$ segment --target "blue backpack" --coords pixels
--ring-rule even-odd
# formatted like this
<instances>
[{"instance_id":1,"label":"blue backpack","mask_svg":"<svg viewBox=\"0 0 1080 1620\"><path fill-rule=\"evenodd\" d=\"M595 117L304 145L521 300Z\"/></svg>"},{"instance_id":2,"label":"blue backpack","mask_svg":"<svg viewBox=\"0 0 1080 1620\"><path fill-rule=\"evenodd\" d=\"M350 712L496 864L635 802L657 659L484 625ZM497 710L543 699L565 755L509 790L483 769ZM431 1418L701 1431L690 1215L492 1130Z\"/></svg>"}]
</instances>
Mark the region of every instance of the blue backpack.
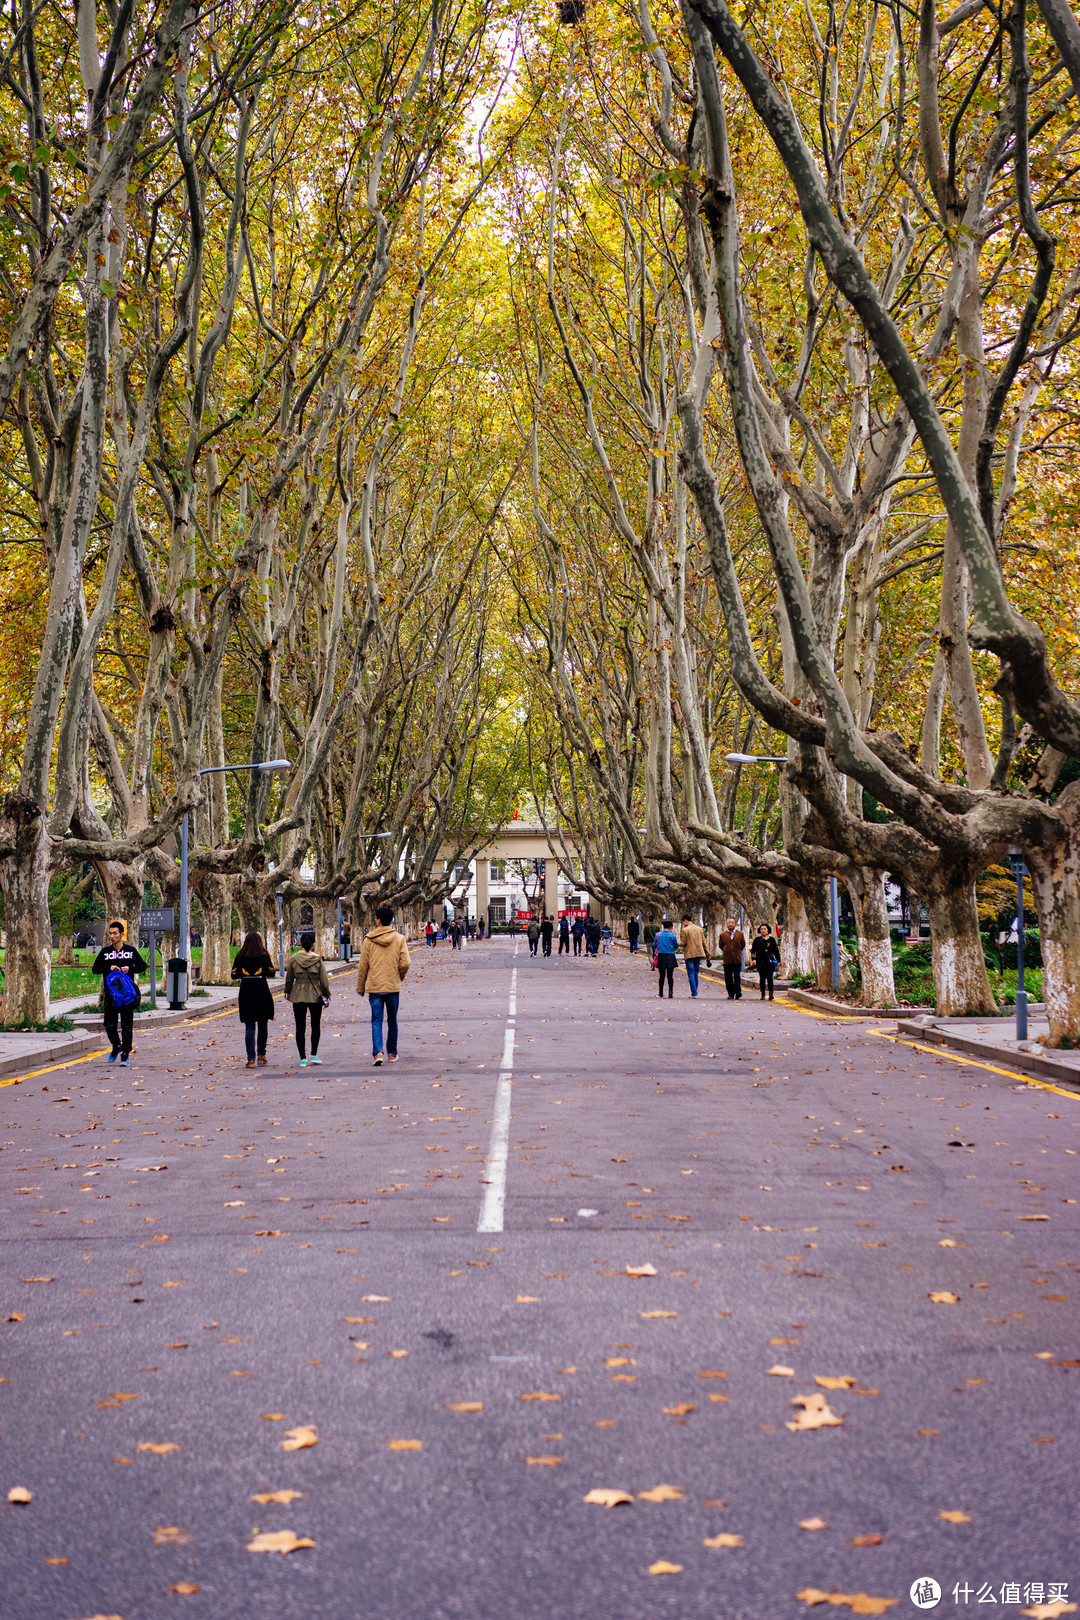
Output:
<instances>
[{"instance_id":1,"label":"blue backpack","mask_svg":"<svg viewBox=\"0 0 1080 1620\"><path fill-rule=\"evenodd\" d=\"M112 969L105 975L105 986L115 1006L122 1008L133 1006L140 1000L140 989L132 977L118 969Z\"/></svg>"}]
</instances>

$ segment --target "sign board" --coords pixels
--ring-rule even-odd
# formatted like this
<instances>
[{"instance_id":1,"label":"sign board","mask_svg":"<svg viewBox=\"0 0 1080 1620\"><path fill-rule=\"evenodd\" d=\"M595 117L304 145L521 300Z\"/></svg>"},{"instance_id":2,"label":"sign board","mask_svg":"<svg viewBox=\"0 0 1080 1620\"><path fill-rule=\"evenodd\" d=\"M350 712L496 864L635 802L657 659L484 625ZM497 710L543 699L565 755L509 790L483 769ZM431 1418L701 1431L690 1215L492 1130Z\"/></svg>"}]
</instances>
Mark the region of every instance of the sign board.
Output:
<instances>
[{"instance_id":1,"label":"sign board","mask_svg":"<svg viewBox=\"0 0 1080 1620\"><path fill-rule=\"evenodd\" d=\"M519 922L529 922L533 916L533 911L518 909L516 913L516 917Z\"/></svg>"},{"instance_id":2,"label":"sign board","mask_svg":"<svg viewBox=\"0 0 1080 1620\"><path fill-rule=\"evenodd\" d=\"M141 910L140 921L140 928L145 931L157 933L172 933L175 928L175 916L174 907L145 910Z\"/></svg>"},{"instance_id":3,"label":"sign board","mask_svg":"<svg viewBox=\"0 0 1080 1620\"><path fill-rule=\"evenodd\" d=\"M1010 860L1010 868L1014 877L1021 878L1028 875L1028 869L1026 865L1022 860L1014 858Z\"/></svg>"}]
</instances>

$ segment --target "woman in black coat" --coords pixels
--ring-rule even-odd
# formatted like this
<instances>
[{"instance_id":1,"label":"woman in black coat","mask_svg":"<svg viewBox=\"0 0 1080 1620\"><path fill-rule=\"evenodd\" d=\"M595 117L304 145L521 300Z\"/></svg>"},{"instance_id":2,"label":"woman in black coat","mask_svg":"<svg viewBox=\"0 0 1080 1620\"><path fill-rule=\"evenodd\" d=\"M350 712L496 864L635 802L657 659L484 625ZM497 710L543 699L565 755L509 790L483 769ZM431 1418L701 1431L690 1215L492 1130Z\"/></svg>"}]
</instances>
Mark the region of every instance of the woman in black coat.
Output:
<instances>
[{"instance_id":1,"label":"woman in black coat","mask_svg":"<svg viewBox=\"0 0 1080 1620\"><path fill-rule=\"evenodd\" d=\"M238 1003L239 1018L244 1027L248 1068L266 1064L267 1025L274 1017L273 999L267 981L274 976L274 966L261 935L257 932L250 932L245 937L233 965L232 978L240 981Z\"/></svg>"},{"instance_id":2,"label":"woman in black coat","mask_svg":"<svg viewBox=\"0 0 1080 1620\"><path fill-rule=\"evenodd\" d=\"M780 949L767 924L761 924L751 947L751 957L758 972L762 1000L766 1000L766 989L770 1000L774 999L773 982L775 969L780 960Z\"/></svg>"}]
</instances>

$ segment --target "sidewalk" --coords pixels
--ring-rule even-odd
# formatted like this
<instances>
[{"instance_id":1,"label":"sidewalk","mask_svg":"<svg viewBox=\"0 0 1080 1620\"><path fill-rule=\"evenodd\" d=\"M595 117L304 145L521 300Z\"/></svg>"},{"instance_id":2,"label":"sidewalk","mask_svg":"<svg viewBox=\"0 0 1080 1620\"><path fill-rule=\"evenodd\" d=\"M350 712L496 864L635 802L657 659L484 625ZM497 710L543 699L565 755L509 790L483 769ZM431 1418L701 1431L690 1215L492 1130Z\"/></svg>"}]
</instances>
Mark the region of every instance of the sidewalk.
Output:
<instances>
[{"instance_id":1,"label":"sidewalk","mask_svg":"<svg viewBox=\"0 0 1080 1620\"><path fill-rule=\"evenodd\" d=\"M77 1014L74 1009L87 1006L92 998L84 995L49 1002L50 1017L70 1017L76 1029L66 1033L0 1031L0 1086L17 1083L20 1078L38 1069L68 1062L103 1049L104 1025L101 1012ZM230 986L206 985L206 994L189 1001L184 1010L172 1011L164 994L159 989L157 1009L151 1011L146 991L142 1008L135 1014L134 1029L136 1035L213 1015L235 1007L238 991ZM328 976L335 977L354 970L355 961L346 962L327 960ZM283 980L271 981L272 994L281 995Z\"/></svg>"},{"instance_id":2,"label":"sidewalk","mask_svg":"<svg viewBox=\"0 0 1080 1620\"><path fill-rule=\"evenodd\" d=\"M996 1062L1021 1074L1027 1074L1080 1091L1080 1050L1062 1051L1040 1045L1038 1037L1049 1033L1049 1020L1029 1010L1028 1039L1022 1042L1016 1040L1014 1019L937 1018L933 1015L897 1020L897 1033L931 1044L941 1045L987 1061Z\"/></svg>"}]
</instances>

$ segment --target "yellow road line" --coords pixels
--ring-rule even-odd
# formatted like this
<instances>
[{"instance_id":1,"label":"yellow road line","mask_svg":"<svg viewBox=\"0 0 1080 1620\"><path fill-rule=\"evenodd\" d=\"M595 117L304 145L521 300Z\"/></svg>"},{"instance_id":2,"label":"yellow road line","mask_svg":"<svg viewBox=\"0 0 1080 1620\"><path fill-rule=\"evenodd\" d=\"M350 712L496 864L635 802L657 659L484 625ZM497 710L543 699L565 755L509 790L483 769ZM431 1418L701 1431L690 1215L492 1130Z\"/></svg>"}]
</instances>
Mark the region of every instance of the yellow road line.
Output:
<instances>
[{"instance_id":1,"label":"yellow road line","mask_svg":"<svg viewBox=\"0 0 1080 1620\"><path fill-rule=\"evenodd\" d=\"M105 1055L109 1049L103 1048L79 1057L35 1071L0 1079L0 1088L20 1083L26 1079L56 1072Z\"/></svg>"},{"instance_id":2,"label":"yellow road line","mask_svg":"<svg viewBox=\"0 0 1080 1620\"><path fill-rule=\"evenodd\" d=\"M1011 1079L1018 1079L1026 1084L1077 1100L1080 1096L1080 1092L1064 1088L1030 1076L1016 1070L1005 1069L993 1064L971 1058L942 1046L931 1046L889 1034L884 1031L875 1029L866 1032L897 1044L904 1044L915 1050L937 1057L944 1056L955 1062L968 1066L973 1066L1003 1075Z\"/></svg>"}]
</instances>

